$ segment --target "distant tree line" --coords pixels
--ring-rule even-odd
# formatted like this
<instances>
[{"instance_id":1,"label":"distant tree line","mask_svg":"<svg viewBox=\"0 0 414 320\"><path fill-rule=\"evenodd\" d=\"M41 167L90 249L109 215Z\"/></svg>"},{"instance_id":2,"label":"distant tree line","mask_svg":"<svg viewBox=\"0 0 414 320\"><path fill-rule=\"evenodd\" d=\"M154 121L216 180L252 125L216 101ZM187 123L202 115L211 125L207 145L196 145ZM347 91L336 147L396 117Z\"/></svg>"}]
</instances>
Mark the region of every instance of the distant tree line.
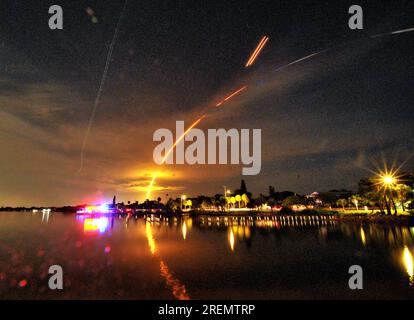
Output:
<instances>
[{"instance_id":1,"label":"distant tree line","mask_svg":"<svg viewBox=\"0 0 414 320\"><path fill-rule=\"evenodd\" d=\"M258 210L276 210L296 208L306 208L337 209L348 210L352 209L359 210L367 208L372 211L376 210L383 214L389 215L396 214L400 211L409 211L414 209L414 176L408 172L398 175L394 182L385 187L374 177L360 179L358 183L358 193L343 189L324 192L315 192L309 195L301 195L292 191L276 191L275 186L269 186L267 194L260 193L256 198L252 197L252 193L248 191L245 181L241 180L240 188L230 191L226 194L216 194L212 196L201 195L189 198L169 198L164 204L159 196L156 200L147 200L141 203L137 201L124 203L125 202L116 203L116 198L113 199L112 208L122 212L137 210L161 210L176 213L192 210L203 210L226 211L232 209L254 208ZM1 207L0 211L41 211L43 207ZM75 212L87 205L52 207L51 211L68 212Z\"/></svg>"}]
</instances>

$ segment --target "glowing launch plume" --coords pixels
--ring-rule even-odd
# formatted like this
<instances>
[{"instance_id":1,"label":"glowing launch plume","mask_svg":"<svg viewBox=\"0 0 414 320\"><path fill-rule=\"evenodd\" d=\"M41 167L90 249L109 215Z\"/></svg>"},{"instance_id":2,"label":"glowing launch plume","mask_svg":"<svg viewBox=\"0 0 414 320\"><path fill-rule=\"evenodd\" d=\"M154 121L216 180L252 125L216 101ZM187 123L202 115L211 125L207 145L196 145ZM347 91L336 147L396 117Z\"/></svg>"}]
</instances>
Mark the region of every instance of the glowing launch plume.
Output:
<instances>
[{"instance_id":1,"label":"glowing launch plume","mask_svg":"<svg viewBox=\"0 0 414 320\"><path fill-rule=\"evenodd\" d=\"M253 65L254 62L261 51L269 39L267 36L264 36L259 43L256 48L251 55L246 64L245 67L249 67L249 66Z\"/></svg>"},{"instance_id":2,"label":"glowing launch plume","mask_svg":"<svg viewBox=\"0 0 414 320\"><path fill-rule=\"evenodd\" d=\"M232 93L228 96L218 103L217 102L216 107L218 107L224 103L226 101L227 101L244 90L247 88L247 85L245 85L234 92Z\"/></svg>"},{"instance_id":3,"label":"glowing launch plume","mask_svg":"<svg viewBox=\"0 0 414 320\"><path fill-rule=\"evenodd\" d=\"M146 198L147 199L149 199L150 195L152 191L153 186L156 178L157 178L157 174L156 172L153 176L147 191Z\"/></svg>"},{"instance_id":4,"label":"glowing launch plume","mask_svg":"<svg viewBox=\"0 0 414 320\"><path fill-rule=\"evenodd\" d=\"M162 162L160 163L164 163L168 157L180 141L182 141L184 138L192 128L193 128L201 121L206 117L206 114L205 114L198 119L189 127L187 129L175 142L166 153L162 159ZM146 196L146 200L147 198L148 200L150 195L158 173L155 173L153 176L149 186L148 189Z\"/></svg>"},{"instance_id":5,"label":"glowing launch plume","mask_svg":"<svg viewBox=\"0 0 414 320\"><path fill-rule=\"evenodd\" d=\"M94 120L97 108L99 104L100 100L104 87L109 67L112 57L113 50L117 39L121 23L127 4L128 0L125 0L125 2L116 26L114 34L109 48L105 65L96 98L95 99L94 104L89 120L87 128L82 145L81 149L80 158L80 165L79 172L81 172L83 168L84 153L89 136Z\"/></svg>"}]
</instances>

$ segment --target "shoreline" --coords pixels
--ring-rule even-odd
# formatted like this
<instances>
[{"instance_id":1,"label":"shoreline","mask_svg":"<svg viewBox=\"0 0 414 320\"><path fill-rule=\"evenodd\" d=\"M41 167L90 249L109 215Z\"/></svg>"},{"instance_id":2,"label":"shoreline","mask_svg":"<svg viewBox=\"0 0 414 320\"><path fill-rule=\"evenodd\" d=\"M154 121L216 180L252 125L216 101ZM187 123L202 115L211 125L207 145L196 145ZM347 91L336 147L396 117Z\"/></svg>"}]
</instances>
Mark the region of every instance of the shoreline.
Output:
<instances>
[{"instance_id":1,"label":"shoreline","mask_svg":"<svg viewBox=\"0 0 414 320\"><path fill-rule=\"evenodd\" d=\"M335 211L318 211L317 213L313 212L295 212L291 213L285 212L282 213L268 212L195 212L180 214L180 216L184 216L188 215L193 217L202 216L229 217L283 217L290 216L288 217L297 216L327 216L334 220L342 222L363 223L394 224L392 225L405 225L414 226L414 215L389 215L366 213L342 213Z\"/></svg>"},{"instance_id":2,"label":"shoreline","mask_svg":"<svg viewBox=\"0 0 414 320\"><path fill-rule=\"evenodd\" d=\"M229 211L193 211L176 213L168 212L140 212L137 216L159 215L163 215L171 217L184 217L188 216L193 218L207 216L222 218L225 217L237 218L248 217L270 217L274 218L293 217L310 217L315 216L324 217L328 217L333 220L340 222L351 223L372 223L379 224L402 225L414 226L414 215L413 213L402 215L386 215L378 213L350 213L326 210L306 210L298 212L290 211L273 212L259 211ZM1 211L4 213L19 213L22 214L31 212L29 211L19 211ZM52 211L51 213L72 214L78 214L75 212ZM91 215L99 215L99 213L94 213Z\"/></svg>"}]
</instances>

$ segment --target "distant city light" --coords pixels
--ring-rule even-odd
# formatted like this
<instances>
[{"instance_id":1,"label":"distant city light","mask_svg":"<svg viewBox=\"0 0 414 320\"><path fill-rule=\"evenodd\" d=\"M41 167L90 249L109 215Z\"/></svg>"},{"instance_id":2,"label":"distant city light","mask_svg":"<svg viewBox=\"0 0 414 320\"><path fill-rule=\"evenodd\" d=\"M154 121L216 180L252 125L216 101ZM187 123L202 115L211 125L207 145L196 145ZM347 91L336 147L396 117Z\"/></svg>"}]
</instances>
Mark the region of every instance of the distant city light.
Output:
<instances>
[{"instance_id":1,"label":"distant city light","mask_svg":"<svg viewBox=\"0 0 414 320\"><path fill-rule=\"evenodd\" d=\"M111 213L111 209L110 209L108 204L101 204L103 205L91 206L87 206L77 211L77 213L82 214L101 213Z\"/></svg>"}]
</instances>

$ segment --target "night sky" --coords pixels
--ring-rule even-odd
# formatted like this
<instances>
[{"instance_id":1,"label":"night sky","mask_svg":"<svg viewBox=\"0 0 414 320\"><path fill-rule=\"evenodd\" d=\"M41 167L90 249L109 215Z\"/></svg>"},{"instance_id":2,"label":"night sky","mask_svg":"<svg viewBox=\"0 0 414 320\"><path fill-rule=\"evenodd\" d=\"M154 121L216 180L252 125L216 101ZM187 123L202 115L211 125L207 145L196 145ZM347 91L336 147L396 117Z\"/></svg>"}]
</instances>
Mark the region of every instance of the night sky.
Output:
<instances>
[{"instance_id":1,"label":"night sky","mask_svg":"<svg viewBox=\"0 0 414 320\"><path fill-rule=\"evenodd\" d=\"M115 193L120 201L143 201L153 172L161 172L152 197L160 196L163 200L183 194L192 195L221 193L224 185L233 189L239 187L242 177L253 194L266 193L270 184L278 190L290 190L302 193L344 188L356 190L358 180L385 159L389 164L409 159L413 152L414 98L414 31L373 38L369 36L414 27L414 1L274 1L128 1L118 34L103 91L86 147L83 169L79 172L80 152L116 25L125 1L6 1L0 4L0 205L59 205L110 200ZM200 124L199 128L257 128L262 129L262 172L256 176L241 176L241 166L185 165L155 165L151 154L157 143L152 141L152 133L159 128L175 129L175 120L184 120L188 127L204 110L244 83L250 87ZM348 7L358 3L364 10L364 30L348 29ZM50 30L48 8L54 4L63 6L64 30ZM243 66L263 35L270 38L253 67L247 69ZM332 48L305 61L277 71L279 67L302 57L328 48ZM414 169L414 161L409 160L403 169Z\"/></svg>"}]
</instances>

